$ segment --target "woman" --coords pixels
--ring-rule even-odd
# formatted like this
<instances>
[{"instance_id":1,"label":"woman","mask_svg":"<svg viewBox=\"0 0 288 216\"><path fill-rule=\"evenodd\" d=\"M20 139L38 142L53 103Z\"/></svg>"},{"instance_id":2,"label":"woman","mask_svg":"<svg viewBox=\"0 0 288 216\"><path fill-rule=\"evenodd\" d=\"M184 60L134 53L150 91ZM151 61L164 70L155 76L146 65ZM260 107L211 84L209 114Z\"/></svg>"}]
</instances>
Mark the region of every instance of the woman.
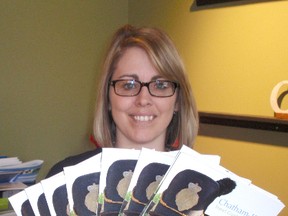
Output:
<instances>
[{"instance_id":1,"label":"woman","mask_svg":"<svg viewBox=\"0 0 288 216\"><path fill-rule=\"evenodd\" d=\"M168 36L160 30L155 28L137 28L130 25L125 25L118 30L113 37L104 62L96 110L96 114L94 124L94 136L96 141L103 147L132 148L139 149L143 147L155 149L161 151L167 151L180 148L182 144L192 146L198 131L198 116L191 88L181 59L174 45ZM101 152L101 148L68 158L55 165L47 175L50 176L62 171L64 166L73 165L94 155Z\"/></svg>"}]
</instances>

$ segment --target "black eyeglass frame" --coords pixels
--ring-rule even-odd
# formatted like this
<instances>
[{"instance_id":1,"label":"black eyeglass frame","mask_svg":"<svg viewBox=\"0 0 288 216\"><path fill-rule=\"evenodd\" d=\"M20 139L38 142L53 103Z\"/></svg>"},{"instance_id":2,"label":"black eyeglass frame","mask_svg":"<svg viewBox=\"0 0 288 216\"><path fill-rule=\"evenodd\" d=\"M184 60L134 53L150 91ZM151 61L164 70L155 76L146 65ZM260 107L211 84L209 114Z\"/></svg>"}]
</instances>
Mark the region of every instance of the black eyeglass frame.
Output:
<instances>
[{"instance_id":1,"label":"black eyeglass frame","mask_svg":"<svg viewBox=\"0 0 288 216\"><path fill-rule=\"evenodd\" d=\"M141 91L143 86L147 87L149 94L154 97L164 98L173 96L175 93L177 88L179 88L179 84L176 82L175 82L168 80L153 80L149 82L142 82L138 80L132 79L119 79L117 80L113 80L109 82L110 86L113 86L114 92L116 95L124 97L133 97L139 95L139 94ZM151 83L156 83L157 81L166 82L172 83L174 87L172 94L167 96L159 96L152 93L151 94L150 87L149 87ZM117 94L116 87L115 87L117 82L121 82L119 81L133 81L140 84L140 87L138 92L134 94L130 95L122 95L118 93Z\"/></svg>"}]
</instances>

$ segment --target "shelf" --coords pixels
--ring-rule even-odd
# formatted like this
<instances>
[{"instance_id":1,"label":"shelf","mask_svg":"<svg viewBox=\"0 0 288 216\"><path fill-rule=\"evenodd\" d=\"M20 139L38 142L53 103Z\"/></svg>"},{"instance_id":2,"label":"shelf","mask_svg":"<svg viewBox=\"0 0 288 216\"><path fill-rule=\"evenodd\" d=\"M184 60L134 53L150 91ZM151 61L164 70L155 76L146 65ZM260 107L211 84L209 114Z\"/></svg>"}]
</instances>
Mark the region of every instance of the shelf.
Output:
<instances>
[{"instance_id":1,"label":"shelf","mask_svg":"<svg viewBox=\"0 0 288 216\"><path fill-rule=\"evenodd\" d=\"M247 128L253 129L264 130L279 132L288 132L288 120L277 119L272 117L249 116L243 115L225 114L221 113L199 112L200 122L201 124L205 124L218 125L234 127Z\"/></svg>"}]
</instances>

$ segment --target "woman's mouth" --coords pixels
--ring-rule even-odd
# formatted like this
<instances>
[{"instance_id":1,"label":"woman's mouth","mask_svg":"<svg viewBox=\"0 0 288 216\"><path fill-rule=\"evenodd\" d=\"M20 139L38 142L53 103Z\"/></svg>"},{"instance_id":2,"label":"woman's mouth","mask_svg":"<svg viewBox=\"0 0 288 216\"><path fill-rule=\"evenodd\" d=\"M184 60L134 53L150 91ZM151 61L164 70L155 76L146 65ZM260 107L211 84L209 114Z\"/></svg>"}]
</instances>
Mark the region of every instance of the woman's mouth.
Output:
<instances>
[{"instance_id":1,"label":"woman's mouth","mask_svg":"<svg viewBox=\"0 0 288 216\"><path fill-rule=\"evenodd\" d=\"M144 122L152 121L154 118L155 117L151 115L149 116L134 116L134 120Z\"/></svg>"}]
</instances>

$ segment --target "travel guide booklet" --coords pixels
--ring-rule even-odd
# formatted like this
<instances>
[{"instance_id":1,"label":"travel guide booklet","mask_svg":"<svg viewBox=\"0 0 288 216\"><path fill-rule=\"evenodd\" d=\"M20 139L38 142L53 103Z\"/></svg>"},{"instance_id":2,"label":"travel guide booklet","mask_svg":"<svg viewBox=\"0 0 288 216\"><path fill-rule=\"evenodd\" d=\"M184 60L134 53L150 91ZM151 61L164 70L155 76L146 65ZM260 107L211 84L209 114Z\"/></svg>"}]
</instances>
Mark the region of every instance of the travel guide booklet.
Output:
<instances>
[{"instance_id":1,"label":"travel guide booklet","mask_svg":"<svg viewBox=\"0 0 288 216\"><path fill-rule=\"evenodd\" d=\"M170 152L161 152L148 149L142 149L139 156L136 166L125 196L123 203L119 212L119 215L126 215L132 213L135 215L141 213L143 209L150 199L158 186L158 185L175 159L175 157L178 153L178 151Z\"/></svg>"},{"instance_id":2,"label":"travel guide booklet","mask_svg":"<svg viewBox=\"0 0 288 216\"><path fill-rule=\"evenodd\" d=\"M67 194L66 183L65 178L63 170L62 172L41 181L41 182L49 210L50 210L50 215L53 216L60 215L62 216L69 215L69 208Z\"/></svg>"},{"instance_id":3,"label":"travel guide booklet","mask_svg":"<svg viewBox=\"0 0 288 216\"><path fill-rule=\"evenodd\" d=\"M32 208L29 200L25 191L24 190L8 198L10 203L12 206L17 216L34 216L35 214Z\"/></svg>"},{"instance_id":4,"label":"travel guide booklet","mask_svg":"<svg viewBox=\"0 0 288 216\"><path fill-rule=\"evenodd\" d=\"M42 205L39 203L39 199L42 194L44 194L43 188L41 184L42 183L37 183L25 189L26 194L28 199L30 202L30 204L35 215L36 216L40 216L42 212L42 216L43 215L44 212L39 210L42 208L38 205ZM48 205L45 212L46 214L45 215L50 215L50 210L49 212ZM46 203L46 198L45 201Z\"/></svg>"},{"instance_id":5,"label":"travel guide booklet","mask_svg":"<svg viewBox=\"0 0 288 216\"><path fill-rule=\"evenodd\" d=\"M102 154L98 154L74 166L64 167L64 172L66 184L67 194L68 198L70 215L72 216L81 215L96 215L98 207L99 186L101 167L101 158Z\"/></svg>"},{"instance_id":6,"label":"travel guide booklet","mask_svg":"<svg viewBox=\"0 0 288 216\"><path fill-rule=\"evenodd\" d=\"M118 215L125 197L129 185L134 172L135 167L139 157L140 150L127 149L103 148L102 153L101 168L100 183L99 187L98 210L98 214L103 215Z\"/></svg>"}]
</instances>

